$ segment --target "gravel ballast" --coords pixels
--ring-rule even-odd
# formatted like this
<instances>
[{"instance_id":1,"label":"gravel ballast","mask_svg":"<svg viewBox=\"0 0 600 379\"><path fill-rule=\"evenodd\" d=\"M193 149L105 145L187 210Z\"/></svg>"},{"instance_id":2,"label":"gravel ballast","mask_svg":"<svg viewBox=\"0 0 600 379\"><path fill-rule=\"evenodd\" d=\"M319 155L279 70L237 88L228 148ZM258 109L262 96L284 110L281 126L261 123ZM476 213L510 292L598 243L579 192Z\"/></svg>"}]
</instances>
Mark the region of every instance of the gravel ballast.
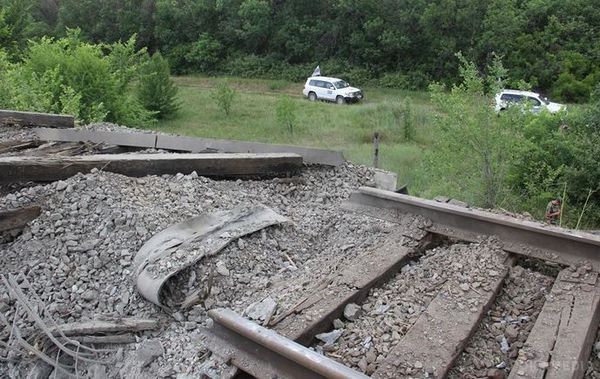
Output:
<instances>
[{"instance_id":1,"label":"gravel ballast","mask_svg":"<svg viewBox=\"0 0 600 379\"><path fill-rule=\"evenodd\" d=\"M278 310L293 304L293 291L308 288L335 263L342 265L366 249L376 246L392 229L392 224L343 211L340 206L353 190L370 182L373 175L372 170L348 164L338 168L307 167L299 177L258 181L215 181L193 174L134 178L95 170L91 173L44 185L28 186L0 198L0 208L9 209L35 203L42 206L42 214L19 235L0 244L0 273L23 273L54 319L60 323L91 319L101 316L155 318L161 321L162 329L141 335L137 344L120 346L116 353L117 363L105 368L109 377L162 377L181 374L199 375L206 369L201 364L208 355L197 330L207 323L206 309L225 306L243 314L253 304L271 298ZM172 225L197 215L239 206L264 204L292 221L287 225L271 227L237 240L215 256L204 259L177 276L169 283L166 295L173 311L163 310L141 298L133 287L132 260L139 248L154 234ZM32 366L24 360L0 364L0 377L22 377ZM4 292L0 297L0 308L9 321L14 318L16 303ZM32 321L22 313L16 322L25 338L36 332ZM97 369L80 364L80 372ZM181 306L184 299L194 299L194 294L199 294L198 298Z\"/></svg>"}]
</instances>

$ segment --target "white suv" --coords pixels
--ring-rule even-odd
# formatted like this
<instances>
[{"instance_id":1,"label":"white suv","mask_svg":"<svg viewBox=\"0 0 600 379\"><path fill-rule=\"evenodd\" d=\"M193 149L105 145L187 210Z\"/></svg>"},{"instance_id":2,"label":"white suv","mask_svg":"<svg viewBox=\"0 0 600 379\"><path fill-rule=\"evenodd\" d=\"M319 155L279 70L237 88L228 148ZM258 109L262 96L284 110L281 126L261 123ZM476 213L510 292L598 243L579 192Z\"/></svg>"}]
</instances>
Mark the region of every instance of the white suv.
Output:
<instances>
[{"instance_id":1,"label":"white suv","mask_svg":"<svg viewBox=\"0 0 600 379\"><path fill-rule=\"evenodd\" d=\"M533 113L539 113L543 109L545 109L551 113L556 113L566 108L565 105L548 101L547 98L541 96L540 94L532 92L516 90L504 90L498 93L495 98L496 102L495 109L497 113L513 105L530 106Z\"/></svg>"},{"instance_id":2,"label":"white suv","mask_svg":"<svg viewBox=\"0 0 600 379\"><path fill-rule=\"evenodd\" d=\"M318 99L336 102L339 104L343 104L349 102L357 102L363 99L363 94L361 90L351 86L343 80L337 78L316 76L308 78L304 86L303 93L309 100L314 101Z\"/></svg>"}]
</instances>

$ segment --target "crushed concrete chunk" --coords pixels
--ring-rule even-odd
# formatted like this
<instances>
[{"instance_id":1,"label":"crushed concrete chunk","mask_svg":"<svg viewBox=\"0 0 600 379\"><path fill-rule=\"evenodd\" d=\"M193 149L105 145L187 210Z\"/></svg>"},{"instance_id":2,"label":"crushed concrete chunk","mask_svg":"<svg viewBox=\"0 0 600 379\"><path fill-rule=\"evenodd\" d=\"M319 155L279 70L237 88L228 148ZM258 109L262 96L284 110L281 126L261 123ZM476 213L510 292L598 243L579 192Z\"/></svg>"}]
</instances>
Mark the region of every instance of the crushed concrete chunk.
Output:
<instances>
[{"instance_id":1,"label":"crushed concrete chunk","mask_svg":"<svg viewBox=\"0 0 600 379\"><path fill-rule=\"evenodd\" d=\"M145 367L149 365L157 358L164 354L164 349L160 341L156 340L150 340L142 343L140 347L137 352L137 361L141 363L141 367Z\"/></svg>"},{"instance_id":2,"label":"crushed concrete chunk","mask_svg":"<svg viewBox=\"0 0 600 379\"><path fill-rule=\"evenodd\" d=\"M277 304L271 297L267 297L261 301L252 304L247 308L245 312L246 316L253 320L264 321L268 317L274 313L277 306Z\"/></svg>"},{"instance_id":3,"label":"crushed concrete chunk","mask_svg":"<svg viewBox=\"0 0 600 379\"><path fill-rule=\"evenodd\" d=\"M347 304L344 310L344 316L347 320L351 321L355 321L360 315L362 311L361 307L353 303Z\"/></svg>"},{"instance_id":4,"label":"crushed concrete chunk","mask_svg":"<svg viewBox=\"0 0 600 379\"><path fill-rule=\"evenodd\" d=\"M326 346L331 345L333 345L340 337L343 333L343 330L339 329L335 330L327 333L324 333L318 334L314 337L321 341L325 343Z\"/></svg>"}]
</instances>

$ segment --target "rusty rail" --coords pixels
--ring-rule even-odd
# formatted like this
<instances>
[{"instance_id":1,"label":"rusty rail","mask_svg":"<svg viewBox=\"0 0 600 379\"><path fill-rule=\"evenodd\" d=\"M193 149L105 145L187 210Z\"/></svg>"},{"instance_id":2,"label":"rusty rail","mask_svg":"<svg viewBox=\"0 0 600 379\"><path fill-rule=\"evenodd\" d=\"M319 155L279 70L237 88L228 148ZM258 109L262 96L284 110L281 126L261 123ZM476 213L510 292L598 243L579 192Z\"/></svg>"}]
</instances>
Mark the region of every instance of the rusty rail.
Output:
<instances>
[{"instance_id":1,"label":"rusty rail","mask_svg":"<svg viewBox=\"0 0 600 379\"><path fill-rule=\"evenodd\" d=\"M227 309L216 309L207 312L214 322L211 328L206 330L207 345L216 353L251 375L258 378L319 378L342 379L367 379L367 376L317 353L270 330L262 327L250 321Z\"/></svg>"},{"instance_id":2,"label":"rusty rail","mask_svg":"<svg viewBox=\"0 0 600 379\"><path fill-rule=\"evenodd\" d=\"M454 238L475 242L486 236L496 236L502 243L505 251L566 265L575 265L587 262L591 264L595 271L600 271L600 236L546 225L536 222L521 220L508 216L418 198L372 188L363 187L351 195L349 202L345 205L348 209L375 217L393 221L398 218L398 214L408 213L423 216L431 220L430 232Z\"/></svg>"}]
</instances>

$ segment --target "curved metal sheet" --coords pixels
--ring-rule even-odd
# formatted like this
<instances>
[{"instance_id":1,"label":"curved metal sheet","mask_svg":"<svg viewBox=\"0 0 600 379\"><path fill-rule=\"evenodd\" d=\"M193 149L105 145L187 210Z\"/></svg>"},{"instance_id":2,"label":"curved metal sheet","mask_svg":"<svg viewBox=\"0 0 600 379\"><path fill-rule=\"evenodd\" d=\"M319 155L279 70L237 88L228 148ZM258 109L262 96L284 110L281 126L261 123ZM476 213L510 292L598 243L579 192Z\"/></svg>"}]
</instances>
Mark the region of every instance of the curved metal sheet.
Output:
<instances>
[{"instance_id":1,"label":"curved metal sheet","mask_svg":"<svg viewBox=\"0 0 600 379\"><path fill-rule=\"evenodd\" d=\"M141 295L157 305L161 305L160 293L167 280L204 257L214 255L223 249L234 240L272 225L290 222L287 218L278 214L271 209L263 206L242 206L230 210L201 215L172 226L155 235L146 242L134 257L134 269L137 288Z\"/></svg>"}]
</instances>

